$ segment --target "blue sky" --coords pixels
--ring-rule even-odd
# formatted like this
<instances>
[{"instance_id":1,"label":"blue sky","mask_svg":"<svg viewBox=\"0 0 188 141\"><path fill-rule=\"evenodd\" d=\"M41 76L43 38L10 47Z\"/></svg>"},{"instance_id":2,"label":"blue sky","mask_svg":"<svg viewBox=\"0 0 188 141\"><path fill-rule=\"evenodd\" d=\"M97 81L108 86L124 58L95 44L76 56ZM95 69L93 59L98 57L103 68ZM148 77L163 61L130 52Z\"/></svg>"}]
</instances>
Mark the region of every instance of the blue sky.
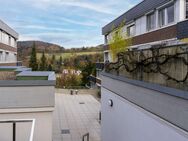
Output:
<instances>
[{"instance_id":1,"label":"blue sky","mask_svg":"<svg viewBox=\"0 0 188 141\"><path fill-rule=\"evenodd\" d=\"M101 28L108 23L132 7L141 0L1 0L0 18L18 32L20 36L20 40L40 40L58 44L68 48L72 47L93 46L103 43L103 37L101 34Z\"/></svg>"}]
</instances>

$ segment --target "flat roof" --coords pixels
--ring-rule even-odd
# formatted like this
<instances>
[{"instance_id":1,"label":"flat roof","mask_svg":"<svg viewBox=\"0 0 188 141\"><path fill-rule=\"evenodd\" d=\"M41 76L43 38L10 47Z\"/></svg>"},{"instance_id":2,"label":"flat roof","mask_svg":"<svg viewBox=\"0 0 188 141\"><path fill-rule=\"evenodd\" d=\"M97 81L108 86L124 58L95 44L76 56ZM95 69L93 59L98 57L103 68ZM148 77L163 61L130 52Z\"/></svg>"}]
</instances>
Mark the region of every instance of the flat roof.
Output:
<instances>
[{"instance_id":1,"label":"flat roof","mask_svg":"<svg viewBox=\"0 0 188 141\"><path fill-rule=\"evenodd\" d=\"M52 71L24 71L20 73L15 76L24 76L31 77L29 76L34 77L42 77L40 76L44 77L42 76L47 77L48 77L48 80L55 80L55 73Z\"/></svg>"},{"instance_id":2,"label":"flat roof","mask_svg":"<svg viewBox=\"0 0 188 141\"><path fill-rule=\"evenodd\" d=\"M47 71L43 72L44 71L35 71L37 72L31 71L24 71L20 73L16 76L48 76L53 73L55 73L50 71L49 72Z\"/></svg>"},{"instance_id":3,"label":"flat roof","mask_svg":"<svg viewBox=\"0 0 188 141\"><path fill-rule=\"evenodd\" d=\"M18 68L14 71L19 72L28 71L32 71L32 69L31 68L21 67L22 68Z\"/></svg>"},{"instance_id":4,"label":"flat roof","mask_svg":"<svg viewBox=\"0 0 188 141\"><path fill-rule=\"evenodd\" d=\"M24 66L0 66L0 69L17 69L26 68Z\"/></svg>"}]
</instances>

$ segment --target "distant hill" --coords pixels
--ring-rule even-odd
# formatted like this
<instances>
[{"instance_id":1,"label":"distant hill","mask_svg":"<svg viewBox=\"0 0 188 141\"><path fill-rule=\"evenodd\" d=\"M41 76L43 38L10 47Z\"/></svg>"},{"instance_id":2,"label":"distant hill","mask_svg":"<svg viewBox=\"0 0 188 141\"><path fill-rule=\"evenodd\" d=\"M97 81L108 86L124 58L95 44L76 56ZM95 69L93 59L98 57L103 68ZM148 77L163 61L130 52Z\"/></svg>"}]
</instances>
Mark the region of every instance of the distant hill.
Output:
<instances>
[{"instance_id":1,"label":"distant hill","mask_svg":"<svg viewBox=\"0 0 188 141\"><path fill-rule=\"evenodd\" d=\"M69 53L83 52L99 52L103 51L103 44L96 46L85 47L75 48L65 49L64 52Z\"/></svg>"},{"instance_id":2,"label":"distant hill","mask_svg":"<svg viewBox=\"0 0 188 141\"><path fill-rule=\"evenodd\" d=\"M65 48L58 45L46 42L40 41L19 41L17 47L18 45L18 53L20 56L25 55L23 56L28 56L31 52L32 47L34 42L35 42L37 52L40 53L44 52L47 53L65 53L82 52L92 52L103 51L103 46L102 44L97 46L85 47L75 48L65 49Z\"/></svg>"},{"instance_id":3,"label":"distant hill","mask_svg":"<svg viewBox=\"0 0 188 141\"><path fill-rule=\"evenodd\" d=\"M41 41L19 41L17 47L18 55L18 59L19 61L23 61L24 65L26 65L28 64L28 60L31 53L32 47L34 43L35 42L36 49L37 53L40 53L45 52L47 54L65 53L71 53L88 52L99 52L103 51L103 45L99 45L95 47L85 47L75 48L65 49L65 48L58 45L46 42Z\"/></svg>"},{"instance_id":4,"label":"distant hill","mask_svg":"<svg viewBox=\"0 0 188 141\"><path fill-rule=\"evenodd\" d=\"M64 48L58 45L45 42L41 41L19 41L18 44L18 54L21 55L27 56L28 55L31 53L31 50L34 43L35 42L37 52L45 52L47 53L54 52L52 53L57 52L62 52L60 51L64 50Z\"/></svg>"}]
</instances>

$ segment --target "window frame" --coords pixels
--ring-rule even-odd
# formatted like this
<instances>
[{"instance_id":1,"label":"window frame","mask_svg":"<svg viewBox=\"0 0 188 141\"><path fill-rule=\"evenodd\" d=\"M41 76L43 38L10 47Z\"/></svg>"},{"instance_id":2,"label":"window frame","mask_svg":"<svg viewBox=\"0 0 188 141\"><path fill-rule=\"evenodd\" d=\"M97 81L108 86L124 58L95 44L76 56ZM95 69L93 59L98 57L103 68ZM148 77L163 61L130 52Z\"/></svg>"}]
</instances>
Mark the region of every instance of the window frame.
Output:
<instances>
[{"instance_id":1,"label":"window frame","mask_svg":"<svg viewBox=\"0 0 188 141\"><path fill-rule=\"evenodd\" d=\"M166 22L165 22L166 21L166 8L161 9L158 11L158 25L159 27L162 27L166 25ZM160 15L161 13L163 13L163 15ZM162 18L164 18L162 19ZM163 16L163 17L162 17Z\"/></svg>"},{"instance_id":2,"label":"window frame","mask_svg":"<svg viewBox=\"0 0 188 141\"><path fill-rule=\"evenodd\" d=\"M155 12L151 12L153 13L148 14L146 18L146 25L147 31L150 31L155 29L156 27L156 16ZM153 22L153 26L151 23L152 23L152 19L154 20ZM153 16L154 17L152 17L152 16Z\"/></svg>"},{"instance_id":3,"label":"window frame","mask_svg":"<svg viewBox=\"0 0 188 141\"><path fill-rule=\"evenodd\" d=\"M133 24L128 26L127 27L127 35L128 37L132 37L135 36L135 24ZM132 26L133 30L133 33L131 35L131 30L130 30Z\"/></svg>"},{"instance_id":4,"label":"window frame","mask_svg":"<svg viewBox=\"0 0 188 141\"><path fill-rule=\"evenodd\" d=\"M175 22L175 5L173 4L171 5L167 7L166 6L167 18L167 24L170 24ZM169 8L172 8L173 6L173 21L170 21L169 23L169 16L170 18L169 14L169 10L168 12Z\"/></svg>"},{"instance_id":5,"label":"window frame","mask_svg":"<svg viewBox=\"0 0 188 141\"><path fill-rule=\"evenodd\" d=\"M186 8L185 13L186 11L185 15L186 17L184 18L188 19L188 0L186 0L186 4L185 7L186 5L185 10Z\"/></svg>"},{"instance_id":6,"label":"window frame","mask_svg":"<svg viewBox=\"0 0 188 141\"><path fill-rule=\"evenodd\" d=\"M3 62L3 51L0 50L0 62Z\"/></svg>"},{"instance_id":7,"label":"window frame","mask_svg":"<svg viewBox=\"0 0 188 141\"><path fill-rule=\"evenodd\" d=\"M9 52L5 52L5 62L8 62L9 60Z\"/></svg>"}]
</instances>

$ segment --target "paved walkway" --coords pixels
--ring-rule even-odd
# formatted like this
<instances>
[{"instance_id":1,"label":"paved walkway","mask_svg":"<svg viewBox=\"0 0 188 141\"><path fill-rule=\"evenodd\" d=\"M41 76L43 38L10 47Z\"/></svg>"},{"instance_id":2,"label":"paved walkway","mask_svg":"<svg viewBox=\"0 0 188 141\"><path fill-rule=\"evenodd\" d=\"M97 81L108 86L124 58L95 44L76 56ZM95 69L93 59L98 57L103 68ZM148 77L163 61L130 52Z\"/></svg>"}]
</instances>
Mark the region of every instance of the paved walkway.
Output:
<instances>
[{"instance_id":1,"label":"paved walkway","mask_svg":"<svg viewBox=\"0 0 188 141\"><path fill-rule=\"evenodd\" d=\"M100 108L100 104L93 96L84 94L76 95L60 94L56 94L56 105L53 118L53 141L82 141L82 136L87 133L89 132L90 136L90 141L101 141L100 136L100 125L98 121L99 112Z\"/></svg>"}]
</instances>

